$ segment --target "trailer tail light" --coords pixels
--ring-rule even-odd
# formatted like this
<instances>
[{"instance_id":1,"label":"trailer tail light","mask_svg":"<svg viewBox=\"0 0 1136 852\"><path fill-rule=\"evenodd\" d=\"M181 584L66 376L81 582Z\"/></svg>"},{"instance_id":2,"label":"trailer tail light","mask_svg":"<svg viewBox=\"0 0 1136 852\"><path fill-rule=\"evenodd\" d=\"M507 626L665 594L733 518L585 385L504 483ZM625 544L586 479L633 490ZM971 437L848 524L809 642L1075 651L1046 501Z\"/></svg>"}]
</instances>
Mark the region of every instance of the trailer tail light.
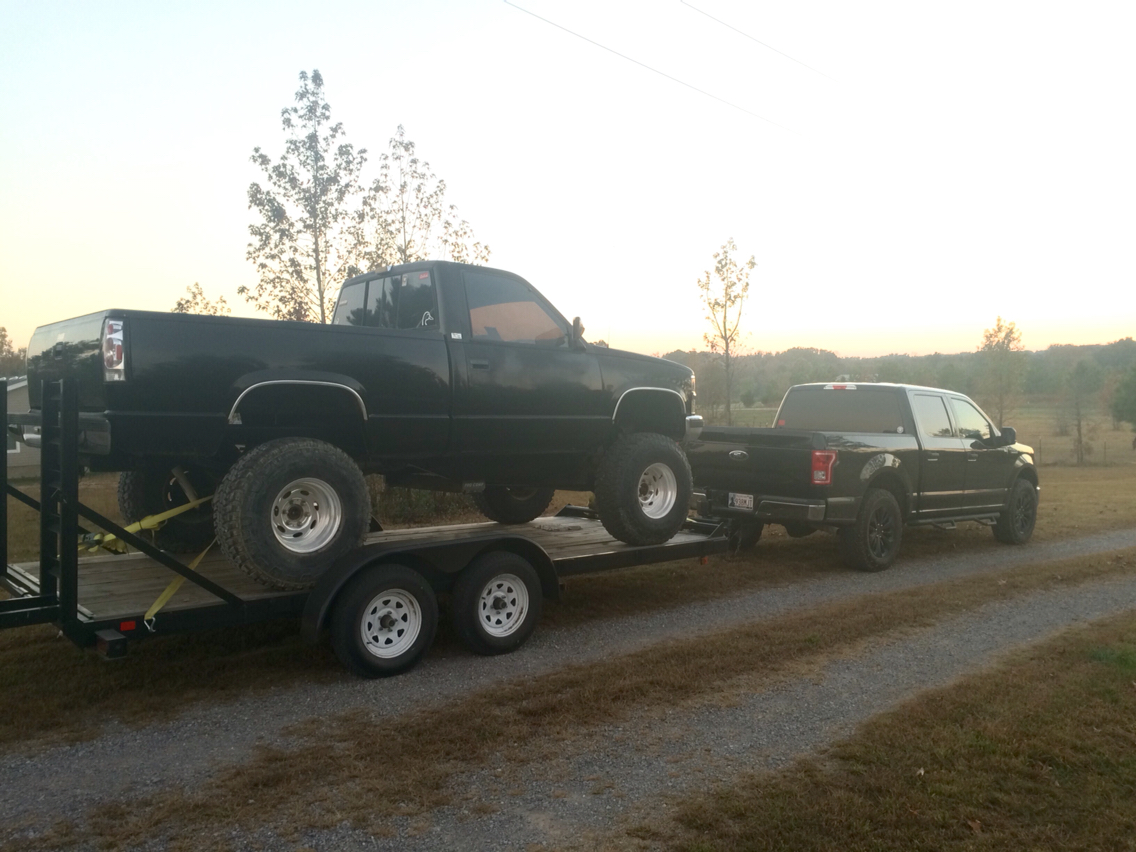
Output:
<instances>
[{"instance_id":1,"label":"trailer tail light","mask_svg":"<svg viewBox=\"0 0 1136 852\"><path fill-rule=\"evenodd\" d=\"M816 485L829 485L832 481L832 471L835 464L837 455L835 451L827 451L813 450L812 455L812 483Z\"/></svg>"},{"instance_id":2,"label":"trailer tail light","mask_svg":"<svg viewBox=\"0 0 1136 852\"><path fill-rule=\"evenodd\" d=\"M104 370L104 377L106 381L125 381L124 335L125 321L121 319L108 319L104 320L102 335L102 351Z\"/></svg>"}]
</instances>

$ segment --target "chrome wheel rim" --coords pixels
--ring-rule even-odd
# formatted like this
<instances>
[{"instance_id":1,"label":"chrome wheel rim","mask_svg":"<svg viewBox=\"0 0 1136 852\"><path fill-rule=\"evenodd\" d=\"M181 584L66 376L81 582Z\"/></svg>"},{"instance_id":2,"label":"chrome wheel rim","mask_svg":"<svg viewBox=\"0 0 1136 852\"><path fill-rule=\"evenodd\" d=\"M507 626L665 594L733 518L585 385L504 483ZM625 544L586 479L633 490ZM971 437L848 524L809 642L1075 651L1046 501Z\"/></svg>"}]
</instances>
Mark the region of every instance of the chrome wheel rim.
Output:
<instances>
[{"instance_id":1,"label":"chrome wheel rim","mask_svg":"<svg viewBox=\"0 0 1136 852\"><path fill-rule=\"evenodd\" d=\"M374 597L367 606L360 622L360 634L364 646L369 653L377 657L386 659L395 658L408 651L420 634L422 626L422 611L416 598L407 591L400 589L389 589Z\"/></svg>"},{"instance_id":2,"label":"chrome wheel rim","mask_svg":"<svg viewBox=\"0 0 1136 852\"><path fill-rule=\"evenodd\" d=\"M489 635L495 637L506 637L517 631L525 621L529 611L529 595L527 586L514 574L502 574L494 577L484 586L477 600L478 618L482 629Z\"/></svg>"},{"instance_id":3,"label":"chrome wheel rim","mask_svg":"<svg viewBox=\"0 0 1136 852\"><path fill-rule=\"evenodd\" d=\"M303 554L317 551L333 540L341 528L343 521L342 503L334 489L324 481L313 478L303 478L290 483L281 490L273 502L270 512L270 520L275 537L284 548L294 553Z\"/></svg>"},{"instance_id":4,"label":"chrome wheel rim","mask_svg":"<svg viewBox=\"0 0 1136 852\"><path fill-rule=\"evenodd\" d=\"M868 546L873 558L884 560L890 553L894 545L896 522L891 512L885 507L880 507L873 512L869 520L868 531Z\"/></svg>"},{"instance_id":5,"label":"chrome wheel rim","mask_svg":"<svg viewBox=\"0 0 1136 852\"><path fill-rule=\"evenodd\" d=\"M677 499L677 479L669 466L661 463L655 463L646 468L640 476L638 491L640 508L644 516L653 519L664 518L675 506Z\"/></svg>"}]
</instances>

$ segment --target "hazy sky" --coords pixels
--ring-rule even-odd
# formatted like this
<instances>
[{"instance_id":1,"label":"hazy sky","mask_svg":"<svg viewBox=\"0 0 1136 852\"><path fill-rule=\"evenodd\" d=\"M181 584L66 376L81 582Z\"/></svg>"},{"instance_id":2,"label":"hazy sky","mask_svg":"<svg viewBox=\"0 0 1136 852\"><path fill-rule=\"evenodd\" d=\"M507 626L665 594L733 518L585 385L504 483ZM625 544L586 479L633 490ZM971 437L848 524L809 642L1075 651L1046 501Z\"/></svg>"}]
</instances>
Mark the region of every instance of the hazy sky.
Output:
<instances>
[{"instance_id":1,"label":"hazy sky","mask_svg":"<svg viewBox=\"0 0 1136 852\"><path fill-rule=\"evenodd\" d=\"M589 337L647 353L700 346L705 324L694 284L728 236L757 261L745 325L750 350L812 345L850 355L969 350L1000 314L1018 323L1028 348L1107 341L1136 333L1136 109L1136 4L733 2L516 0L520 6L733 104L733 108L614 55L498 0L454 2L36 2L0 0L0 322L22 346L36 325L112 306L168 310L193 281L251 316L235 288L256 281L246 253L252 147L278 155L284 146L279 111L292 103L300 69L322 71L329 103L352 141L377 157L400 122L492 254L491 263L526 276L567 315L582 315ZM695 11L699 8L787 55L789 59Z\"/></svg>"}]
</instances>

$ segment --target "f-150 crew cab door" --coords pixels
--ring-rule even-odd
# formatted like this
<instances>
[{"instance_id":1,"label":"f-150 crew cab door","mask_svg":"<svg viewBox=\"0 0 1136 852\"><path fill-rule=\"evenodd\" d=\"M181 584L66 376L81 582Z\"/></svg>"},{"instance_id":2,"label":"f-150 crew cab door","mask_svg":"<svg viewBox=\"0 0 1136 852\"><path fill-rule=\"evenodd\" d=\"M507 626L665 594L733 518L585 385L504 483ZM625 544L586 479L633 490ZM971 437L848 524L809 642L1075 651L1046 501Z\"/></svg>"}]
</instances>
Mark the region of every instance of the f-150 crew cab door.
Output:
<instances>
[{"instance_id":1,"label":"f-150 crew cab door","mask_svg":"<svg viewBox=\"0 0 1136 852\"><path fill-rule=\"evenodd\" d=\"M1003 506L1015 462L1015 454L1009 447L993 447L996 431L982 412L971 402L965 398L952 396L950 402L966 452L966 506L973 511L995 510Z\"/></svg>"},{"instance_id":2,"label":"f-150 crew cab door","mask_svg":"<svg viewBox=\"0 0 1136 852\"><path fill-rule=\"evenodd\" d=\"M467 366L465 387L455 387L454 428L464 477L500 484L546 484L551 477L564 481L565 473L580 468L580 456L599 447L611 422L611 403L604 396L598 359L585 348L571 347L570 324L523 279L496 270L462 270L468 307L468 338L462 342Z\"/></svg>"},{"instance_id":3,"label":"f-150 crew cab door","mask_svg":"<svg viewBox=\"0 0 1136 852\"><path fill-rule=\"evenodd\" d=\"M942 395L933 393L910 392L909 396L922 445L917 506L917 517L926 518L937 515L956 514L965 503L966 451L964 443L956 434L948 413L947 402Z\"/></svg>"}]
</instances>

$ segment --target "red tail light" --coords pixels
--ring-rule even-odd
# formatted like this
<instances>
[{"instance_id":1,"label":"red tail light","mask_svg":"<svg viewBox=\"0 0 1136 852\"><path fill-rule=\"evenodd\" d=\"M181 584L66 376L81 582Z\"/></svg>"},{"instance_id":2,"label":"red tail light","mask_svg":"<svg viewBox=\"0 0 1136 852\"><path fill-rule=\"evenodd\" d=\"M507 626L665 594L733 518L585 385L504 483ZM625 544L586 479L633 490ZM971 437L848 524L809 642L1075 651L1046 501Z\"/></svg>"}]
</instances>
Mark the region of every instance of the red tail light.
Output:
<instances>
[{"instance_id":1,"label":"red tail light","mask_svg":"<svg viewBox=\"0 0 1136 852\"><path fill-rule=\"evenodd\" d=\"M829 485L832 481L832 473L836 460L837 453L833 451L827 451L813 450L812 455L812 469L811 480L814 485Z\"/></svg>"}]
</instances>

